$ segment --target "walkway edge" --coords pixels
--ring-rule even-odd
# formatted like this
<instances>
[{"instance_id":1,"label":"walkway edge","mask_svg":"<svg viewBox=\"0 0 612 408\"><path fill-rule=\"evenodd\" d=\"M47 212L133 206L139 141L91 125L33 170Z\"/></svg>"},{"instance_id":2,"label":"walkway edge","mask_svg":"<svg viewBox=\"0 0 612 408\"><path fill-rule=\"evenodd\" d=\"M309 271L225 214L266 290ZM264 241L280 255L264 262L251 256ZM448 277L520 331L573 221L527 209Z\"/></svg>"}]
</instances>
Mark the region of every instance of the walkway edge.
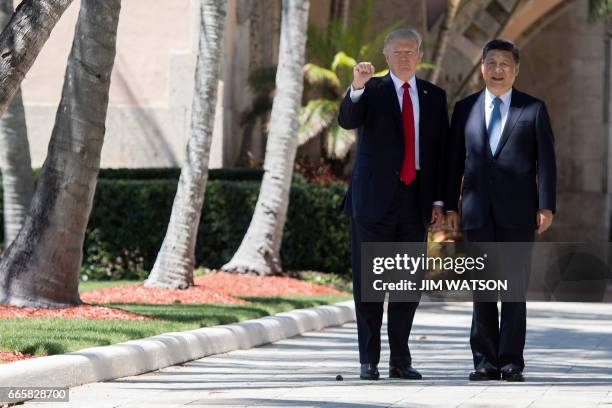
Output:
<instances>
[{"instance_id":1,"label":"walkway edge","mask_svg":"<svg viewBox=\"0 0 612 408\"><path fill-rule=\"evenodd\" d=\"M84 384L137 375L216 354L224 353L240 349L248 349L295 336L305 332L321 330L327 327L336 326L356 320L353 301L344 302L305 309L300 309L233 324L203 328L181 332L173 332L107 346L94 347L64 354L37 358L0 365L0 383L4 387L16 386L23 387L72 387Z\"/></svg>"}]
</instances>

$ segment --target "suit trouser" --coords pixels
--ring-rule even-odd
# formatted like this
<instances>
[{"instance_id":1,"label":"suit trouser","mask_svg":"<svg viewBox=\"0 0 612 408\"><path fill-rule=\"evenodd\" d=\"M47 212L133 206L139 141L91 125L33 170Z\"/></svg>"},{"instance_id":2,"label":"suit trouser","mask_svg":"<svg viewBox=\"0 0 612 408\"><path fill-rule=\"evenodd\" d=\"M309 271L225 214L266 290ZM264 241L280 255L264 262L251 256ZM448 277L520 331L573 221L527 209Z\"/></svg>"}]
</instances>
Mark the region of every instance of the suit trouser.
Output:
<instances>
[{"instance_id":1,"label":"suit trouser","mask_svg":"<svg viewBox=\"0 0 612 408\"><path fill-rule=\"evenodd\" d=\"M498 312L497 302L480 302L474 301L470 340L475 370L484 369L488 371L498 371L513 368L522 370L525 366L523 355L526 331L526 302L506 302L502 300L501 305L501 318L498 322ZM509 229L498 226L491 212L483 228L465 231L467 241L476 242L532 242L534 238L534 230L530 228ZM529 271L516 271L520 273Z\"/></svg>"},{"instance_id":2,"label":"suit trouser","mask_svg":"<svg viewBox=\"0 0 612 408\"><path fill-rule=\"evenodd\" d=\"M421 215L417 180L409 185L405 185L398 180L398 186L392 203L380 221L376 223L368 223L358 222L353 216L351 230L352 254L353 290L356 309L360 363L369 363L378 364L380 359L381 343L380 335L383 316L383 302L361 302L361 242L425 242L427 230ZM388 302L388 335L391 354L390 362L397 365L411 364L411 358L408 344L408 340L414 315L419 302Z\"/></svg>"}]
</instances>

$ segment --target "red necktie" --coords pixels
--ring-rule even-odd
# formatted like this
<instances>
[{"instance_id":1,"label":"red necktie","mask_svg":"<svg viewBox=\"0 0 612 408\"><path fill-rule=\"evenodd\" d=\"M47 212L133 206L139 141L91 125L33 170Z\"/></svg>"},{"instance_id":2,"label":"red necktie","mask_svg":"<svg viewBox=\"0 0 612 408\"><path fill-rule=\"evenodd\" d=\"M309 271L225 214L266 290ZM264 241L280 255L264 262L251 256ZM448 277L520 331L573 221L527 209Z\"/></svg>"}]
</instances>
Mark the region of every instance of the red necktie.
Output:
<instances>
[{"instance_id":1,"label":"red necktie","mask_svg":"<svg viewBox=\"0 0 612 408\"><path fill-rule=\"evenodd\" d=\"M403 126L404 130L405 146L404 158L400 175L400 179L406 184L410 184L416 177L415 160L415 129L413 111L413 107L409 92L410 85L405 83L401 86L404 90L403 94L402 109Z\"/></svg>"}]
</instances>

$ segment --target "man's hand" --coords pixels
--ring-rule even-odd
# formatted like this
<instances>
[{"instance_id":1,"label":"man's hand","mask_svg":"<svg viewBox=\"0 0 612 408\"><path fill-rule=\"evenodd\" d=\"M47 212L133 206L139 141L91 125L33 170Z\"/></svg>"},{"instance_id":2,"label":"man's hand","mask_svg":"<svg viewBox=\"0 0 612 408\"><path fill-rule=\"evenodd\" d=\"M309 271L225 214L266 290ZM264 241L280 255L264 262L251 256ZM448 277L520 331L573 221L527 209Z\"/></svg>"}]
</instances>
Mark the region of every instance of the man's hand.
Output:
<instances>
[{"instance_id":1,"label":"man's hand","mask_svg":"<svg viewBox=\"0 0 612 408\"><path fill-rule=\"evenodd\" d=\"M354 66L353 70L354 78L352 85L355 90L363 88L367 82L371 79L375 72L374 66L369 62L360 62Z\"/></svg>"},{"instance_id":2,"label":"man's hand","mask_svg":"<svg viewBox=\"0 0 612 408\"><path fill-rule=\"evenodd\" d=\"M460 223L460 219L459 214L455 211L448 211L446 215L446 222L449 229L454 232L457 232L459 228Z\"/></svg>"},{"instance_id":3,"label":"man's hand","mask_svg":"<svg viewBox=\"0 0 612 408\"><path fill-rule=\"evenodd\" d=\"M432 209L431 222L432 227L437 228L441 227L444 223L445 218L444 215L443 211L443 207L438 205L434 205Z\"/></svg>"},{"instance_id":4,"label":"man's hand","mask_svg":"<svg viewBox=\"0 0 612 408\"><path fill-rule=\"evenodd\" d=\"M538 234L541 234L547 230L550 226L553 220L553 215L551 210L547 209L542 209L537 211L536 220L538 229L537 230Z\"/></svg>"}]
</instances>

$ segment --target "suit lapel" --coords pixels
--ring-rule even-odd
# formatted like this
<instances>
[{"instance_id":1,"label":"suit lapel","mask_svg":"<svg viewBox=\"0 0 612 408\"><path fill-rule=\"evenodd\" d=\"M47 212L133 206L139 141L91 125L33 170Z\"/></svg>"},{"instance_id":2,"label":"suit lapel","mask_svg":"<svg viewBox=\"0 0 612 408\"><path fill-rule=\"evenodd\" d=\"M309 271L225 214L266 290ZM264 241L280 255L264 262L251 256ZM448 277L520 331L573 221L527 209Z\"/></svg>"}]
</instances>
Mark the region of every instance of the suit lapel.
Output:
<instances>
[{"instance_id":1,"label":"suit lapel","mask_svg":"<svg viewBox=\"0 0 612 408\"><path fill-rule=\"evenodd\" d=\"M383 86L385 94L386 94L385 99L388 105L391 110L394 121L398 128L399 132L397 133L400 137L402 142L404 141L404 134L403 125L400 106L399 106L397 94L393 81L389 73L383 77Z\"/></svg>"},{"instance_id":2,"label":"suit lapel","mask_svg":"<svg viewBox=\"0 0 612 408\"><path fill-rule=\"evenodd\" d=\"M488 157L492 156L489 145L487 131L486 132L485 109L485 93L484 89L479 95L470 112L466 126L467 136L466 134L466 139L470 139L470 143L477 152L481 152L484 156Z\"/></svg>"},{"instance_id":3,"label":"suit lapel","mask_svg":"<svg viewBox=\"0 0 612 408\"><path fill-rule=\"evenodd\" d=\"M508 139L513 129L521 115L523 109L522 102L519 92L513 89L511 97L510 105L507 119L501 136L500 141L497 147L494 157L498 157L501 151Z\"/></svg>"}]
</instances>

